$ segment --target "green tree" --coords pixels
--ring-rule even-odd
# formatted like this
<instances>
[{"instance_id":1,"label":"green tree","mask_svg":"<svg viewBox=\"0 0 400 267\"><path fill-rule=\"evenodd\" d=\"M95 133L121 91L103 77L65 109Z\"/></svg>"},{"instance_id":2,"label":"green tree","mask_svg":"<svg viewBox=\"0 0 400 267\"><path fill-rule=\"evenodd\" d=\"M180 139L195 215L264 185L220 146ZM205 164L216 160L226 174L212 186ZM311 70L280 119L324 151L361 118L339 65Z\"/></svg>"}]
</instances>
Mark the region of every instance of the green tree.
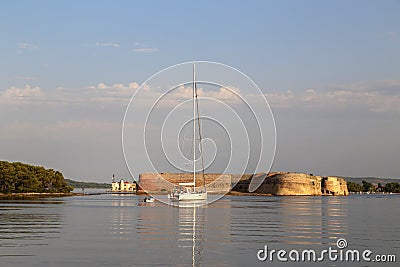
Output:
<instances>
[{"instance_id":1,"label":"green tree","mask_svg":"<svg viewBox=\"0 0 400 267\"><path fill-rule=\"evenodd\" d=\"M392 183L387 183L384 188L384 190L385 192L400 193L400 185L399 183L391 182Z\"/></svg>"},{"instance_id":2,"label":"green tree","mask_svg":"<svg viewBox=\"0 0 400 267\"><path fill-rule=\"evenodd\" d=\"M48 170L40 166L34 166L18 162L11 163L4 161L0 161L0 193L15 193L38 192L38 193L45 192L69 192L73 190L73 188L67 184L61 172L52 170L53 169Z\"/></svg>"},{"instance_id":3,"label":"green tree","mask_svg":"<svg viewBox=\"0 0 400 267\"><path fill-rule=\"evenodd\" d=\"M348 191L351 192L359 192L363 191L363 187L360 184L352 182L347 182Z\"/></svg>"},{"instance_id":4,"label":"green tree","mask_svg":"<svg viewBox=\"0 0 400 267\"><path fill-rule=\"evenodd\" d=\"M371 192L375 191L375 190L374 186L370 183L364 180L362 182L362 191L365 192Z\"/></svg>"}]
</instances>

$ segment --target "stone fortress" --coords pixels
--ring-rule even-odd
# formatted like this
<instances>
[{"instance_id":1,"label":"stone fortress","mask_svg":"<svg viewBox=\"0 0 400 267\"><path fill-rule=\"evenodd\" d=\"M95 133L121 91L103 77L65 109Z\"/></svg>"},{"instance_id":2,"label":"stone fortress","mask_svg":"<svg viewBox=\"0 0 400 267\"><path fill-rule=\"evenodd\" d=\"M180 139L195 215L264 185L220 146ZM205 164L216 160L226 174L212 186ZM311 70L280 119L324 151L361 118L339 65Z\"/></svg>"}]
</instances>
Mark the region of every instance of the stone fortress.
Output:
<instances>
[{"instance_id":1,"label":"stone fortress","mask_svg":"<svg viewBox=\"0 0 400 267\"><path fill-rule=\"evenodd\" d=\"M348 195L347 184L343 178L328 176L330 177L315 176L311 174L284 172L273 172L269 173L260 173L252 175L213 174L205 174L205 179L207 191L211 194L223 194L231 192L233 193L274 195L279 196L319 196L323 195L344 196ZM140 190L144 190L149 193L161 194L171 192L174 186L180 183L193 181L193 173L144 173L139 175L139 182ZM262 182L260 186L253 192L249 192L249 185L253 178L256 183ZM196 186L201 190L203 183L203 176L200 174L196 174Z\"/></svg>"},{"instance_id":2,"label":"stone fortress","mask_svg":"<svg viewBox=\"0 0 400 267\"><path fill-rule=\"evenodd\" d=\"M139 175L139 184L140 190L144 190L149 193L167 193L171 192L174 186L180 183L191 182L193 181L193 173L144 173ZM228 193L231 189L232 179L232 175L226 174L205 174L205 178L206 188L209 193L223 194ZM202 174L196 174L196 186L200 191L203 186L203 178Z\"/></svg>"},{"instance_id":3,"label":"stone fortress","mask_svg":"<svg viewBox=\"0 0 400 267\"><path fill-rule=\"evenodd\" d=\"M283 172L272 172L268 174L262 173L253 175L243 176L232 190L235 191L245 193L249 192L249 186L252 179L256 179L256 181L263 181L261 185L253 193L268 194L282 196L318 196L325 195L344 196L348 195L347 182L342 178L329 176L329 177L314 176L310 174Z\"/></svg>"}]
</instances>

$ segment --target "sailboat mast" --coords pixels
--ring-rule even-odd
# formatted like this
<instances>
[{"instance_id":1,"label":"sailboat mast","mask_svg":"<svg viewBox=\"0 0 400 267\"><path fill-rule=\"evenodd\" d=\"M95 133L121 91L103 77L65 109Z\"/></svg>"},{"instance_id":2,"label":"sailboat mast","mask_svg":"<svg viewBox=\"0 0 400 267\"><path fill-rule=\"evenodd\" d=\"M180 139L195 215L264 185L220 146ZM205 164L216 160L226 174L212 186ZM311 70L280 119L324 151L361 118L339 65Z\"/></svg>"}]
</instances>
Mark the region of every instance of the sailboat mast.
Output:
<instances>
[{"instance_id":1,"label":"sailboat mast","mask_svg":"<svg viewBox=\"0 0 400 267\"><path fill-rule=\"evenodd\" d=\"M193 184L194 191L195 190L196 182L196 122L196 97L195 76L195 63L193 63L193 182L194 186Z\"/></svg>"}]
</instances>

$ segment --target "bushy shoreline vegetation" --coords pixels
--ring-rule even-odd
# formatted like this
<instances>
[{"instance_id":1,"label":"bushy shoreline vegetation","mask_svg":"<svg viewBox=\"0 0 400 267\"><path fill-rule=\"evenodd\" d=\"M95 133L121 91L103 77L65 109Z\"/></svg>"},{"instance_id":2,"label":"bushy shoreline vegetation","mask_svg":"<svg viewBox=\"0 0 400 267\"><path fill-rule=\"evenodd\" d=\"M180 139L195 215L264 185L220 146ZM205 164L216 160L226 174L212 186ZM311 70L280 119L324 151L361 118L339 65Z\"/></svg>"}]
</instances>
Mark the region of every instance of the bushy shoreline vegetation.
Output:
<instances>
[{"instance_id":1,"label":"bushy shoreline vegetation","mask_svg":"<svg viewBox=\"0 0 400 267\"><path fill-rule=\"evenodd\" d=\"M85 182L77 181L69 179L65 179L65 180L69 185L74 187L75 188L88 188L105 189L111 189L111 184L103 183L89 182Z\"/></svg>"},{"instance_id":2,"label":"bushy shoreline vegetation","mask_svg":"<svg viewBox=\"0 0 400 267\"><path fill-rule=\"evenodd\" d=\"M361 184L353 182L347 182L348 191L351 192L371 192L392 193L400 193L400 184L395 182L385 183L387 184L383 185L379 183L375 185L364 180L363 179L362 184Z\"/></svg>"},{"instance_id":3,"label":"bushy shoreline vegetation","mask_svg":"<svg viewBox=\"0 0 400 267\"><path fill-rule=\"evenodd\" d=\"M41 166L35 166L19 162L14 162L0 161L0 193L67 193L73 190L73 187L67 184L61 172L51 169L46 169Z\"/></svg>"}]
</instances>

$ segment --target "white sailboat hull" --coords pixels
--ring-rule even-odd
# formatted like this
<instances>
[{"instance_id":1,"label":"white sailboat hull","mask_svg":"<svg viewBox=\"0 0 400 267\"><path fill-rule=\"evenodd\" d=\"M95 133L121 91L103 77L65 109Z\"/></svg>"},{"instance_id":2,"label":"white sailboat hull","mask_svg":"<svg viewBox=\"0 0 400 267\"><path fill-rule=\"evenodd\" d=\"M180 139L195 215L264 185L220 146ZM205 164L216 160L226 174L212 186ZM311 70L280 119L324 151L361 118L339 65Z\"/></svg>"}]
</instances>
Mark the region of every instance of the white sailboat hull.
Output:
<instances>
[{"instance_id":1,"label":"white sailboat hull","mask_svg":"<svg viewBox=\"0 0 400 267\"><path fill-rule=\"evenodd\" d=\"M206 200L207 198L207 192L184 192L182 193L177 193L170 196L171 201L172 200L181 201L189 201L202 200Z\"/></svg>"}]
</instances>

